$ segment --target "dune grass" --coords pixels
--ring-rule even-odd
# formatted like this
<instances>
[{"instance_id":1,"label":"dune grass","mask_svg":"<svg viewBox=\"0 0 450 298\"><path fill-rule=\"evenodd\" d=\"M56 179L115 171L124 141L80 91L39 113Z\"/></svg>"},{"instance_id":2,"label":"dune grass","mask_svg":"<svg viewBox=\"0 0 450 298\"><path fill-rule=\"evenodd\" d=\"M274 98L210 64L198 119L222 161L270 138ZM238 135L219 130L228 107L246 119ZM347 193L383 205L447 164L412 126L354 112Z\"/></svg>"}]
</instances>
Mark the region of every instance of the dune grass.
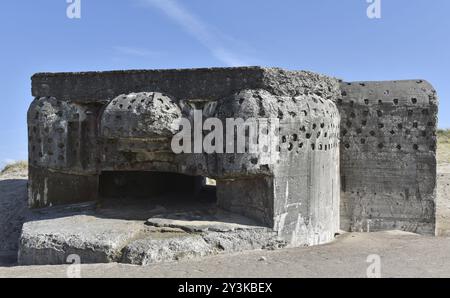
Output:
<instances>
[{"instance_id":1,"label":"dune grass","mask_svg":"<svg viewBox=\"0 0 450 298\"><path fill-rule=\"evenodd\" d=\"M28 163L25 161L18 161L6 165L1 171L0 174L4 174L20 172L26 172L28 167Z\"/></svg>"}]
</instances>

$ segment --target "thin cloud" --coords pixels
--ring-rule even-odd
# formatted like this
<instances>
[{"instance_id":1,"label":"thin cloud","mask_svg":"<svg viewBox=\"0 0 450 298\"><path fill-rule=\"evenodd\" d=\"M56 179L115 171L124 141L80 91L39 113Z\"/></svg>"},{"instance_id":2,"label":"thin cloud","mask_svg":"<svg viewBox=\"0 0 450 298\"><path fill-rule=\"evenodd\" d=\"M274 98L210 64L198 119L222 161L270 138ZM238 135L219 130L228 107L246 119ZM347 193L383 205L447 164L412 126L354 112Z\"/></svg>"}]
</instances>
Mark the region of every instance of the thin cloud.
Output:
<instances>
[{"instance_id":1,"label":"thin cloud","mask_svg":"<svg viewBox=\"0 0 450 298\"><path fill-rule=\"evenodd\" d=\"M121 54L129 55L133 56L144 57L157 56L161 55L161 53L156 51L152 51L140 48L131 47L119 46L115 46L113 49L117 52Z\"/></svg>"},{"instance_id":2,"label":"thin cloud","mask_svg":"<svg viewBox=\"0 0 450 298\"><path fill-rule=\"evenodd\" d=\"M212 55L223 63L228 66L239 66L248 65L247 63L227 48L223 46L224 41L217 32L214 32L209 25L203 22L193 14L183 7L175 0L140 0L145 4L159 9L171 19L183 28L188 33L209 50Z\"/></svg>"}]
</instances>

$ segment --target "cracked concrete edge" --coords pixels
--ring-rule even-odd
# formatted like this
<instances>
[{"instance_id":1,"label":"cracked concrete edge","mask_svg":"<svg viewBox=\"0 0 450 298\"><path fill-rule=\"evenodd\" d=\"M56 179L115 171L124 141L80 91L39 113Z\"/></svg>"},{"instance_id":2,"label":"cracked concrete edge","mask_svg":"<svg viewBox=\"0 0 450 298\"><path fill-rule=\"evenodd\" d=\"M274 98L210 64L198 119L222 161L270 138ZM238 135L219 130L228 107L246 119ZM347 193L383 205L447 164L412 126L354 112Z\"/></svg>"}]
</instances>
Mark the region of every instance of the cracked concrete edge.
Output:
<instances>
[{"instance_id":1,"label":"cracked concrete edge","mask_svg":"<svg viewBox=\"0 0 450 298\"><path fill-rule=\"evenodd\" d=\"M266 229L237 229L232 231L220 232L208 231L188 233L181 229L169 228L158 228L146 226L143 222L97 218L87 215L76 215L67 217L28 222L24 224L20 240L18 259L19 265L54 265L67 264L67 258L71 255L78 255L83 264L102 263L110 263L114 262L138 265L149 265L162 262L168 262L189 259L211 255L261 249L274 249L287 246L285 242L279 241L276 233Z\"/></svg>"}]
</instances>

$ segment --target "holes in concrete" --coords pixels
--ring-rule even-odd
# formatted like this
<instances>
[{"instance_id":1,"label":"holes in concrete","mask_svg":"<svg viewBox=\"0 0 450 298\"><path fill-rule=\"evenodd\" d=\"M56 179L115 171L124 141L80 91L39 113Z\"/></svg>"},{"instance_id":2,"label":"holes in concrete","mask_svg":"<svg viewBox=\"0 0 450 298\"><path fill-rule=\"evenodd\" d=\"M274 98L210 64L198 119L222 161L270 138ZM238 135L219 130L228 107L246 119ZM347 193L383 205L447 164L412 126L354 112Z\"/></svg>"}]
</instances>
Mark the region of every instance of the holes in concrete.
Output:
<instances>
[{"instance_id":1,"label":"holes in concrete","mask_svg":"<svg viewBox=\"0 0 450 298\"><path fill-rule=\"evenodd\" d=\"M411 102L414 104L417 104L417 98L411 98Z\"/></svg>"}]
</instances>

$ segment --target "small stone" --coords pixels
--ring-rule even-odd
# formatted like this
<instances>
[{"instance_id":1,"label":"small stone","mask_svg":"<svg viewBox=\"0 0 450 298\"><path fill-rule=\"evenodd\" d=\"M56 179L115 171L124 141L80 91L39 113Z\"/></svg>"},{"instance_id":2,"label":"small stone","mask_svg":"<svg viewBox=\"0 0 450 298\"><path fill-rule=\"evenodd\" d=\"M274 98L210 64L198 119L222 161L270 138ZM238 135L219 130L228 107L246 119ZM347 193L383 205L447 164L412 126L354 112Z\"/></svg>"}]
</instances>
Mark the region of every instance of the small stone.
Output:
<instances>
[{"instance_id":1,"label":"small stone","mask_svg":"<svg viewBox=\"0 0 450 298\"><path fill-rule=\"evenodd\" d=\"M258 261L266 261L267 260L266 257L263 256L259 258Z\"/></svg>"}]
</instances>

